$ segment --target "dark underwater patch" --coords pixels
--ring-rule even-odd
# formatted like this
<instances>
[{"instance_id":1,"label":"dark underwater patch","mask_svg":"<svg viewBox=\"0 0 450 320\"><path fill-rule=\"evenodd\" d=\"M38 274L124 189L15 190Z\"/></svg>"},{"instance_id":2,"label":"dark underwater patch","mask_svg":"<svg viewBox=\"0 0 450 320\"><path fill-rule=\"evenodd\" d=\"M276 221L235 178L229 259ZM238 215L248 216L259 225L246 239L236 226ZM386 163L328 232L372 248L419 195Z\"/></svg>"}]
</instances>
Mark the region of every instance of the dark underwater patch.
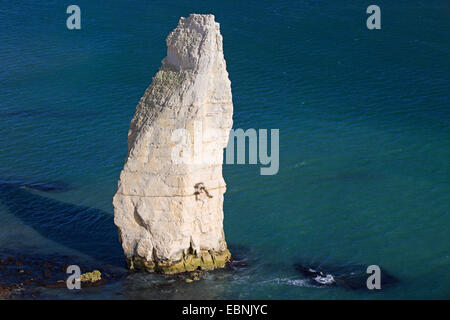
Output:
<instances>
[{"instance_id":1,"label":"dark underwater patch","mask_svg":"<svg viewBox=\"0 0 450 320\"><path fill-rule=\"evenodd\" d=\"M341 287L353 290L360 290L364 289L368 290L367 285L367 280L371 274L366 273L367 267L362 265L346 266L342 266L336 265L332 266L328 265L322 265L298 263L294 265L296 270L300 272L305 277L310 280L311 284L318 286L335 287ZM390 274L384 269L380 267L381 271L381 287L390 286L399 282L398 279Z\"/></svg>"},{"instance_id":2,"label":"dark underwater patch","mask_svg":"<svg viewBox=\"0 0 450 320\"><path fill-rule=\"evenodd\" d=\"M229 244L228 247L231 253L231 260L227 267L229 270L234 271L238 271L239 269L246 268L249 266L249 258L251 249L249 246L234 244Z\"/></svg>"},{"instance_id":3,"label":"dark underwater patch","mask_svg":"<svg viewBox=\"0 0 450 320\"><path fill-rule=\"evenodd\" d=\"M68 184L61 181L50 181L52 180L44 181L30 181L19 179L6 179L0 179L0 185L10 185L16 187L28 188L39 191L46 192L57 193L62 192L66 192L75 188Z\"/></svg>"}]
</instances>

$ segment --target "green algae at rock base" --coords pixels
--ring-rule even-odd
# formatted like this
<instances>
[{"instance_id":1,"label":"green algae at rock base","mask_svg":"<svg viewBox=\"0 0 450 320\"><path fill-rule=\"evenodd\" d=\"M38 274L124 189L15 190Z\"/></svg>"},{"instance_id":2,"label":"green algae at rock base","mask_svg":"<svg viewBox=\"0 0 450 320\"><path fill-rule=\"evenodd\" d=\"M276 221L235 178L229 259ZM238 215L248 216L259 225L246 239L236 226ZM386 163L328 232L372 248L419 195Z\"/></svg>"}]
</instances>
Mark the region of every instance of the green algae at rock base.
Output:
<instances>
[{"instance_id":1,"label":"green algae at rock base","mask_svg":"<svg viewBox=\"0 0 450 320\"><path fill-rule=\"evenodd\" d=\"M134 257L130 258L127 258L127 267L131 270L144 270L150 272L151 272L155 271L155 264L154 262L150 262L140 257Z\"/></svg>"},{"instance_id":2,"label":"green algae at rock base","mask_svg":"<svg viewBox=\"0 0 450 320\"><path fill-rule=\"evenodd\" d=\"M132 270L163 273L166 274L173 274L193 271L198 270L211 270L224 267L231 259L231 254L228 249L227 249L222 252L204 251L197 253L191 253L185 254L181 260L176 262L168 261L151 262L141 257L135 257L127 258L127 264L129 269Z\"/></svg>"}]
</instances>

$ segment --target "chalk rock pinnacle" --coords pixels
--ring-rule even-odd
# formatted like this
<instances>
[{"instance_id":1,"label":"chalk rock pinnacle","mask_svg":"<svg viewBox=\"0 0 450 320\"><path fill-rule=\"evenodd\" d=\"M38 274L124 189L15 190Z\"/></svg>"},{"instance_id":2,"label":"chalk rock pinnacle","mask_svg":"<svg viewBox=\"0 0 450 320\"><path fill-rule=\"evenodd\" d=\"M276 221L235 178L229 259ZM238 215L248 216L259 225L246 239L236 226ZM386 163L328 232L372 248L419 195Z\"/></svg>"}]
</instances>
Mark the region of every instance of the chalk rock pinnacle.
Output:
<instances>
[{"instance_id":1,"label":"chalk rock pinnacle","mask_svg":"<svg viewBox=\"0 0 450 320\"><path fill-rule=\"evenodd\" d=\"M167 38L167 56L162 62L162 66L139 102L128 133L128 155L119 180L117 192L113 199L115 223L119 230L119 237L130 268L170 273L223 267L231 257L226 245L223 228L223 200L226 187L222 174L223 150L227 144L232 122L233 107L230 83L223 54L222 41L219 26L212 15L191 14L188 18L181 18L177 27Z\"/></svg>"}]
</instances>

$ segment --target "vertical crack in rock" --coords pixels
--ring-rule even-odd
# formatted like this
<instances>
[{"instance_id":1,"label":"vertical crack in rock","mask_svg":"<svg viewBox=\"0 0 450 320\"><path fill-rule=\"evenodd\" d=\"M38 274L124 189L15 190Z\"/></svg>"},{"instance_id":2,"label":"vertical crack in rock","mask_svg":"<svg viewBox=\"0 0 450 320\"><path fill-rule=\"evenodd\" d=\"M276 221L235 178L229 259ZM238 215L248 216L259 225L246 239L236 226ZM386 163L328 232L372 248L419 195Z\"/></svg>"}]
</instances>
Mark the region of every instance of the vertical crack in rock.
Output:
<instances>
[{"instance_id":1,"label":"vertical crack in rock","mask_svg":"<svg viewBox=\"0 0 450 320\"><path fill-rule=\"evenodd\" d=\"M170 273L223 267L231 257L226 244L223 229L223 201L226 187L222 174L223 149L227 146L233 111L231 88L224 58L219 24L215 22L213 15L192 14L187 18L181 18L176 29L167 37L167 55L149 87L141 98L131 123L128 135L128 155L119 180L117 192L113 199L115 223L120 230L119 235L129 268Z\"/></svg>"}]
</instances>

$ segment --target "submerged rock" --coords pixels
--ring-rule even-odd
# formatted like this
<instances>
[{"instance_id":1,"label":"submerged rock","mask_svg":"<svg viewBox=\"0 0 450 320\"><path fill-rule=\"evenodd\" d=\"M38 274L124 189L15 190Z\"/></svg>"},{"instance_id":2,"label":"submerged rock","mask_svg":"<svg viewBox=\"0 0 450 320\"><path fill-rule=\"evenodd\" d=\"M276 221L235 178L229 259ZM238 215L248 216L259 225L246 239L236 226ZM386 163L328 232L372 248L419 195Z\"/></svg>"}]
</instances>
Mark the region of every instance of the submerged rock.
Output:
<instances>
[{"instance_id":1,"label":"submerged rock","mask_svg":"<svg viewBox=\"0 0 450 320\"><path fill-rule=\"evenodd\" d=\"M117 192L113 199L115 222L119 230L119 237L130 269L175 273L200 269L206 270L223 267L232 258L226 244L223 228L223 197L226 187L222 174L223 149L227 146L233 111L231 88L222 49L222 37L213 15L192 14L187 18L181 18L177 27L167 38L167 56L163 61L160 69L138 104L128 135L128 155L119 180Z\"/></svg>"},{"instance_id":2,"label":"submerged rock","mask_svg":"<svg viewBox=\"0 0 450 320\"><path fill-rule=\"evenodd\" d=\"M320 286L326 286L330 287L337 286L353 290L362 289L367 289L367 280L370 275L366 273L366 267L362 266L352 266L346 267L313 265L301 264L296 264L295 268L299 271L314 284ZM391 285L397 283L398 279L391 275L385 270L381 269L381 285L382 287Z\"/></svg>"},{"instance_id":3,"label":"submerged rock","mask_svg":"<svg viewBox=\"0 0 450 320\"><path fill-rule=\"evenodd\" d=\"M69 275L66 271L68 266L75 262L79 263L80 258L75 256L34 254L0 249L0 299L22 299L35 298L39 293L41 288L67 289L67 285L66 281ZM103 267L91 272L83 273L80 277L82 288L93 287L97 287L111 282L118 281L126 275L123 269L112 266L103 265ZM81 270L93 270L94 266L89 264L85 266L86 261L79 265ZM29 249L23 250L29 252Z\"/></svg>"}]
</instances>

